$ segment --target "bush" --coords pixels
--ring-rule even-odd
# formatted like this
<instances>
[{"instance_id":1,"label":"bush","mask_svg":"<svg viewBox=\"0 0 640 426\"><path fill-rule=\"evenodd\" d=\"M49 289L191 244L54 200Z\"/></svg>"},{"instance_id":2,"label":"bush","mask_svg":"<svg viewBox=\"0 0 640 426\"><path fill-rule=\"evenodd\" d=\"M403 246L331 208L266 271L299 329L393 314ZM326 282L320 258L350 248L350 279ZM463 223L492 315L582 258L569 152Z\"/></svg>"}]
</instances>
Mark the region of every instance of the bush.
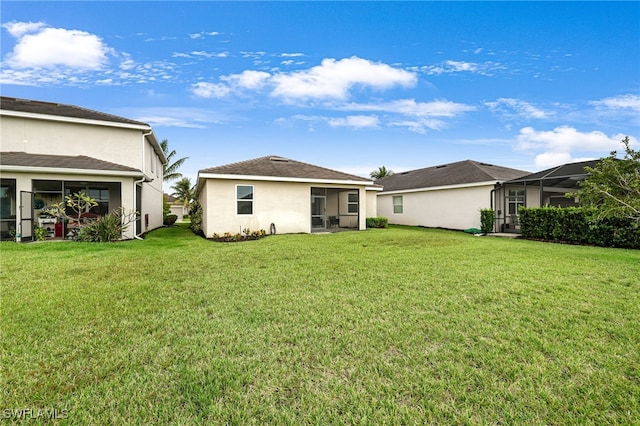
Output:
<instances>
[{"instance_id":1,"label":"bush","mask_svg":"<svg viewBox=\"0 0 640 426\"><path fill-rule=\"evenodd\" d=\"M43 227L35 226L33 230L34 238L35 236L36 241L44 241L48 235L48 231L44 228Z\"/></svg>"},{"instance_id":2,"label":"bush","mask_svg":"<svg viewBox=\"0 0 640 426\"><path fill-rule=\"evenodd\" d=\"M597 218L597 208L583 207L572 207L566 208L548 207L540 208L520 208L519 213L522 236L526 238L594 245L605 247L614 247L640 249L640 228L636 222L628 218Z\"/></svg>"},{"instance_id":3,"label":"bush","mask_svg":"<svg viewBox=\"0 0 640 426\"><path fill-rule=\"evenodd\" d=\"M213 233L212 239L219 242L234 242L261 239L267 235L266 231L261 229L260 231L252 231L249 228L243 229L242 233L232 234L228 232L221 235Z\"/></svg>"},{"instance_id":4,"label":"bush","mask_svg":"<svg viewBox=\"0 0 640 426\"><path fill-rule=\"evenodd\" d=\"M366 227L369 228L387 228L388 223L388 219L384 217L368 217L370 218L366 218Z\"/></svg>"},{"instance_id":5,"label":"bush","mask_svg":"<svg viewBox=\"0 0 640 426\"><path fill-rule=\"evenodd\" d=\"M89 242L108 242L120 240L123 232L125 228L122 224L121 216L115 213L111 213L80 228L76 241Z\"/></svg>"},{"instance_id":6,"label":"bush","mask_svg":"<svg viewBox=\"0 0 640 426\"><path fill-rule=\"evenodd\" d=\"M201 204L197 201L193 201L190 208L189 213L191 220L190 227L194 233L198 235L202 235L202 208Z\"/></svg>"},{"instance_id":7,"label":"bush","mask_svg":"<svg viewBox=\"0 0 640 426\"><path fill-rule=\"evenodd\" d=\"M493 209L480 209L481 229L482 233L486 234L494 231L495 213Z\"/></svg>"},{"instance_id":8,"label":"bush","mask_svg":"<svg viewBox=\"0 0 640 426\"><path fill-rule=\"evenodd\" d=\"M173 214L169 214L164 217L164 221L163 222L165 226L170 226L174 225L177 220L177 215Z\"/></svg>"}]
</instances>

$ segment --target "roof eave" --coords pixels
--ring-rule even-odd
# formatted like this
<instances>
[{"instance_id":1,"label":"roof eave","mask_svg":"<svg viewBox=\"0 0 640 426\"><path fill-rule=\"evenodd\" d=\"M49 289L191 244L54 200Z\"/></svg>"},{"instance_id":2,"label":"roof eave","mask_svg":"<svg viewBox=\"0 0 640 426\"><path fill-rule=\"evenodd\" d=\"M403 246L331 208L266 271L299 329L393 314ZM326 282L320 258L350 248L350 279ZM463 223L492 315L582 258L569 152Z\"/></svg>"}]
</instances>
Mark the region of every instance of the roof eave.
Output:
<instances>
[{"instance_id":1,"label":"roof eave","mask_svg":"<svg viewBox=\"0 0 640 426\"><path fill-rule=\"evenodd\" d=\"M68 174L81 175L119 176L120 177L131 177L138 178L147 177L140 171L122 171L110 170L88 169L67 168L55 167L20 166L14 165L0 165L0 171L5 172L34 173Z\"/></svg>"}]
</instances>

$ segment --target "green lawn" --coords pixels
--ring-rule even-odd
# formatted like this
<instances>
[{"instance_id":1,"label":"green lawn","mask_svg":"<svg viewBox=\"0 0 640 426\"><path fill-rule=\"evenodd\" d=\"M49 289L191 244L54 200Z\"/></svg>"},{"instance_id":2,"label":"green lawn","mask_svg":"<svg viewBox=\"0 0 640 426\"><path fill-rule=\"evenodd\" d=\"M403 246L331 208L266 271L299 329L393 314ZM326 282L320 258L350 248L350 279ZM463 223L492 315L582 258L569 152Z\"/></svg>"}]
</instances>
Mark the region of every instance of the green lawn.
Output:
<instances>
[{"instance_id":1,"label":"green lawn","mask_svg":"<svg viewBox=\"0 0 640 426\"><path fill-rule=\"evenodd\" d=\"M2 354L0 415L11 418L20 409L65 411L69 424L527 424L640 424L640 251L587 247L473 236L454 232L400 227L326 235L280 235L245 243L217 244L196 237L183 225L152 232L146 240L107 244L76 243L0 244Z\"/></svg>"}]
</instances>

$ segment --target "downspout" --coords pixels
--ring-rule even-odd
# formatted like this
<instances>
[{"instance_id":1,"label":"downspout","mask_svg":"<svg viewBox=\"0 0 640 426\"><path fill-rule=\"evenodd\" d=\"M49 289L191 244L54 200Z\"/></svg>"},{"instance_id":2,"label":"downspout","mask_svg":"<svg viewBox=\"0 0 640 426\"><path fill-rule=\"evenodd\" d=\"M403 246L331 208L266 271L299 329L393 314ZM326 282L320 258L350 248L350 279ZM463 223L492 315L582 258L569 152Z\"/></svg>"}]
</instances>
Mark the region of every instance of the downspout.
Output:
<instances>
[{"instance_id":1,"label":"downspout","mask_svg":"<svg viewBox=\"0 0 640 426\"><path fill-rule=\"evenodd\" d=\"M494 232L496 232L496 222L498 219L496 214L495 216L494 204L494 200L496 193L496 191L500 184L498 181L494 186L494 187L490 192L490 209L494 211L494 225L493 223Z\"/></svg>"},{"instance_id":2,"label":"downspout","mask_svg":"<svg viewBox=\"0 0 640 426\"><path fill-rule=\"evenodd\" d=\"M133 190L133 196L134 210L137 203L137 185L147 181L146 173L145 168L145 153L146 137L154 133L150 128L149 132L142 134L142 170L143 176L140 180L134 181ZM140 240L144 240L137 235L134 226L134 238ZM142 211L137 213L142 217Z\"/></svg>"}]
</instances>

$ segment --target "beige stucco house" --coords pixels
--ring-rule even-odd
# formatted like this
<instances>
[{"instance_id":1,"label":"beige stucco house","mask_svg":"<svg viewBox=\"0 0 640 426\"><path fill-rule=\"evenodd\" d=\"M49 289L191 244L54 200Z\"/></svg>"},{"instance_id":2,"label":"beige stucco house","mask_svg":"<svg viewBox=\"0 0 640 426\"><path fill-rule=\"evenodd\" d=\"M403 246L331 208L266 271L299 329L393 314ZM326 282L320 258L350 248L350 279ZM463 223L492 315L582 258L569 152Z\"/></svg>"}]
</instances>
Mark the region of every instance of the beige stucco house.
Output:
<instances>
[{"instance_id":1,"label":"beige stucco house","mask_svg":"<svg viewBox=\"0 0 640 426\"><path fill-rule=\"evenodd\" d=\"M140 212L139 220L125 232L124 238L133 238L162 225L162 194L163 166L167 161L151 127L144 123L75 106L30 100L0 97L0 174L1 178L0 201L1 234L6 238L11 231L20 233L23 240L32 238L34 224L48 228L52 237L62 237L66 230L38 216L43 209L62 200L65 195L81 191L96 199L99 204L90 211L97 217L121 207Z\"/></svg>"},{"instance_id":2,"label":"beige stucco house","mask_svg":"<svg viewBox=\"0 0 640 426\"><path fill-rule=\"evenodd\" d=\"M399 173L377 180L376 184L383 186L383 191L378 193L377 208L377 215L387 217L392 224L464 230L470 228L480 228L480 209L493 207L495 195L494 191L502 182L528 174L528 172L470 160L457 162Z\"/></svg>"},{"instance_id":3,"label":"beige stucco house","mask_svg":"<svg viewBox=\"0 0 640 426\"><path fill-rule=\"evenodd\" d=\"M202 229L206 237L227 232L235 234L245 229L256 230L262 229L271 233L300 233L323 232L347 229L365 230L366 226L366 217L375 216L377 200L375 194L381 189L369 179L277 156L267 156L259 158L202 170L198 172L197 196L203 208Z\"/></svg>"}]
</instances>

